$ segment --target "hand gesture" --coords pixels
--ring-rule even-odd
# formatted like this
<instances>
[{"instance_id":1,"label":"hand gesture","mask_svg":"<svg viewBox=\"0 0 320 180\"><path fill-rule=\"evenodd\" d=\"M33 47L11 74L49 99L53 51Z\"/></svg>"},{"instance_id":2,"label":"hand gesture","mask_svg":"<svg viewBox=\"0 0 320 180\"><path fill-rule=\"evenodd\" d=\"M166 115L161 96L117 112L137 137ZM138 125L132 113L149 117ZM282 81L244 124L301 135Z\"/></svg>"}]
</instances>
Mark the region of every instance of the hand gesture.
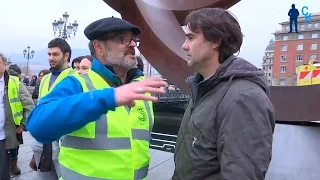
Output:
<instances>
[{"instance_id":1,"label":"hand gesture","mask_svg":"<svg viewBox=\"0 0 320 180\"><path fill-rule=\"evenodd\" d=\"M160 88L167 86L167 84L163 79L158 77L153 77L155 78L148 78L142 81L140 81L124 85L117 88L115 88L115 97L116 105L119 106L126 105L130 106L134 106L134 101L137 100L156 101L159 99L156 97L147 95L144 93L164 94L167 92L166 91Z\"/></svg>"},{"instance_id":2,"label":"hand gesture","mask_svg":"<svg viewBox=\"0 0 320 180\"><path fill-rule=\"evenodd\" d=\"M24 130L25 129L21 126L18 126L18 129L17 127L16 132L17 134L21 134Z\"/></svg>"}]
</instances>

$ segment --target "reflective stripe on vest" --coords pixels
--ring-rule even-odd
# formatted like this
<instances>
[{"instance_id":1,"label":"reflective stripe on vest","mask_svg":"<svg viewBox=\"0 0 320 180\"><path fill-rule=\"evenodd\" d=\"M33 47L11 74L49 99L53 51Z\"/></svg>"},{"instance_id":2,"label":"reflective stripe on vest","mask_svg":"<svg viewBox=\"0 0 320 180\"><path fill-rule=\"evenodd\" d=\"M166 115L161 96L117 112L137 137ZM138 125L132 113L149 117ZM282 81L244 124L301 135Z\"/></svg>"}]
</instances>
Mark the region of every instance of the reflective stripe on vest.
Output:
<instances>
[{"instance_id":1,"label":"reflective stripe on vest","mask_svg":"<svg viewBox=\"0 0 320 180\"><path fill-rule=\"evenodd\" d=\"M61 81L66 77L70 75L71 75L76 72L76 71L71 68L66 68L68 69L63 70L59 75L55 81L51 86L49 89L49 85L50 81L52 74L53 73L50 73L44 76L41 81L40 84L39 88L39 92L38 99L42 98L43 97L49 93L54 87L57 84Z\"/></svg>"},{"instance_id":2,"label":"reflective stripe on vest","mask_svg":"<svg viewBox=\"0 0 320 180\"><path fill-rule=\"evenodd\" d=\"M19 94L20 88L20 84L19 77L11 76L9 76L8 89L8 97L12 113L13 119L16 125L20 125L21 122L23 118L23 107L20 98Z\"/></svg>"},{"instance_id":3,"label":"reflective stripe on vest","mask_svg":"<svg viewBox=\"0 0 320 180\"><path fill-rule=\"evenodd\" d=\"M147 176L149 164L143 167L137 168L131 167L133 153L132 155L131 139L142 139L149 143L150 137L150 132L138 129L131 129L129 123L129 116L124 107L125 106L116 107L116 111L109 111L107 115L102 115L99 120L89 123L81 129L66 136L62 139L59 159L61 164L62 177L66 180L73 179L81 180L102 179L129 179L140 180L146 178ZM74 76L78 78L82 85L84 92L111 87L98 75L91 70L86 74ZM84 133L90 134L93 138L84 137ZM91 75L95 80L95 87L91 79ZM94 134L91 134L90 128L94 128ZM92 162L92 158L98 156L97 159ZM117 123L123 123L121 127ZM125 131L129 134L121 134ZM127 132L128 129L130 129L131 133ZM91 166L90 170L88 170L88 166ZM109 124L115 124L109 127ZM148 152L139 152L142 153L149 153ZM84 166L83 170L80 166ZM107 85L102 86L104 83ZM122 129L122 133L117 131L121 131ZM84 155L88 153L89 155Z\"/></svg>"},{"instance_id":4,"label":"reflective stripe on vest","mask_svg":"<svg viewBox=\"0 0 320 180\"><path fill-rule=\"evenodd\" d=\"M148 153L140 153L143 152L149 152L150 141L152 128L153 128L154 121L153 110L152 105L153 107L153 102L151 101L135 101L135 106L130 109L130 121L133 133L139 131L143 131L148 132L141 138L136 137L132 141L132 147L134 156L133 157L133 165L135 169L137 169L146 165L149 164L150 160L150 154ZM138 81L145 80L144 76L139 76L141 77L135 78L133 82ZM145 118L148 118L150 122L146 123L147 119ZM146 93L146 95L150 95L150 93Z\"/></svg>"},{"instance_id":5,"label":"reflective stripe on vest","mask_svg":"<svg viewBox=\"0 0 320 180\"><path fill-rule=\"evenodd\" d=\"M82 175L78 173L67 168L60 164L61 174L66 174L68 175L63 178L62 177L58 180L116 180L114 179L96 178L94 177L85 177ZM134 180L139 180L146 179L147 174L149 165L140 169L140 172L144 172L142 173L136 172L135 171L135 176ZM143 174L145 173L146 171L146 174Z\"/></svg>"}]
</instances>

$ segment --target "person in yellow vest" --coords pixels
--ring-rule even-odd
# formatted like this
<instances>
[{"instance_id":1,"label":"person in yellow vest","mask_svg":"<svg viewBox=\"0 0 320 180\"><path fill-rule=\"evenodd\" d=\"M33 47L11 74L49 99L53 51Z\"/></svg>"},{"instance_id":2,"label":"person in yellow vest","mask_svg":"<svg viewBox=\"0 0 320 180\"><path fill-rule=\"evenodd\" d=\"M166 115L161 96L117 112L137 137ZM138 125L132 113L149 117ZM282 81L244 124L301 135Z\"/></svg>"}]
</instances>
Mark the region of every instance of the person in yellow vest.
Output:
<instances>
[{"instance_id":1,"label":"person in yellow vest","mask_svg":"<svg viewBox=\"0 0 320 180\"><path fill-rule=\"evenodd\" d=\"M10 150L11 162L11 175L17 175L21 174L21 171L17 164L19 148L19 145L17 148L13 149ZM7 71L10 76L14 76L19 78L19 82L21 79L20 80L21 74L21 69L15 64L10 64L10 65L7 70ZM17 134L17 138L20 144L23 144L23 138L22 133ZM23 86L24 86L24 84L20 84Z\"/></svg>"},{"instance_id":2,"label":"person in yellow vest","mask_svg":"<svg viewBox=\"0 0 320 180\"><path fill-rule=\"evenodd\" d=\"M48 43L48 52L50 68L51 73L48 74L43 77L42 78L39 88L38 102L50 92L58 83L68 75L72 74L73 70L67 65L70 61L71 53L71 48L69 44L64 40L60 38L55 38ZM49 142L41 142L34 140L32 144L32 147L34 155L33 159L31 161L35 160L36 166L36 170L38 171L38 175L41 180L57 180L60 176L60 171L58 159L59 153L59 146L57 141ZM53 117L47 117L44 121L53 121L56 119ZM29 165L34 168L34 165Z\"/></svg>"},{"instance_id":3,"label":"person in yellow vest","mask_svg":"<svg viewBox=\"0 0 320 180\"><path fill-rule=\"evenodd\" d=\"M26 87L20 82L19 77L14 76L10 76L6 70L7 59L4 55L0 53L0 180L10 180L10 175L11 167L10 162L16 168L13 174L18 174L19 168L16 167L17 159L11 159L10 151L12 152L16 152L17 148L22 142L21 133L26 130L25 125L25 121L28 115L34 106L31 96Z\"/></svg>"},{"instance_id":4,"label":"person in yellow vest","mask_svg":"<svg viewBox=\"0 0 320 180\"><path fill-rule=\"evenodd\" d=\"M149 94L162 94L166 92L160 88L168 85L162 78L144 78L143 74L137 71L128 75L129 70L135 68L137 64L134 47L139 46L140 41L137 35L141 33L140 28L122 19L112 17L98 20L87 26L84 32L89 41L90 54L94 57L90 71L84 74L74 74L64 79L52 89L51 93L41 99L39 103L31 113L27 123L28 128L33 137L43 143L49 143L61 139L59 160L61 171L61 179L65 180L84 179L111 179L115 180L126 179L130 180L137 179L146 179L150 160L149 149L149 143L153 122L152 101L157 101L157 98Z\"/></svg>"}]
</instances>

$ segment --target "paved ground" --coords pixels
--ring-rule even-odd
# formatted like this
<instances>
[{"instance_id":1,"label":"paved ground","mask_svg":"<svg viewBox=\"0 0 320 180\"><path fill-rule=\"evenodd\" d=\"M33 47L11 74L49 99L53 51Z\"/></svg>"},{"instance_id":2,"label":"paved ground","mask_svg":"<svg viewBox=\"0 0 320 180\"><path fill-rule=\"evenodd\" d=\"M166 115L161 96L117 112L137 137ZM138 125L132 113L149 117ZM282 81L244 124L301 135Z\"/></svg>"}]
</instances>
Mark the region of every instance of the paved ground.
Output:
<instances>
[{"instance_id":1,"label":"paved ground","mask_svg":"<svg viewBox=\"0 0 320 180\"><path fill-rule=\"evenodd\" d=\"M24 138L24 144L20 146L18 158L18 165L20 168L22 172L23 173L19 176L17 176L16 175L15 180L37 180L36 172L35 172L30 168L29 167L29 163L33 153L31 147L31 137L29 133L25 133L23 134Z\"/></svg>"},{"instance_id":2,"label":"paved ground","mask_svg":"<svg viewBox=\"0 0 320 180\"><path fill-rule=\"evenodd\" d=\"M151 149L150 152L151 156L152 156L150 164L149 171L148 179L153 180L168 180L170 179L173 172L174 167L173 162L173 155L172 153L154 150ZM15 180L38 180L36 172L35 172L29 168L29 163L32 156L31 143L31 138L32 138L29 133L24 133L24 144L20 146L18 164L22 172L21 176L17 176L16 175Z\"/></svg>"},{"instance_id":3,"label":"paved ground","mask_svg":"<svg viewBox=\"0 0 320 180\"><path fill-rule=\"evenodd\" d=\"M275 130L273 146L273 155L270 167L265 180L320 180L320 173L319 169L320 165L320 127L316 127L292 125L277 124ZM173 159L173 155L172 153L155 150L150 150L151 156L151 160L148 178L151 180L169 180L174 171ZM30 143L31 143L31 138L29 134L25 132L24 137L24 143L20 148L19 157L18 162L23 174L15 178L17 180L38 180L36 173L31 170L28 165L32 155Z\"/></svg>"}]
</instances>

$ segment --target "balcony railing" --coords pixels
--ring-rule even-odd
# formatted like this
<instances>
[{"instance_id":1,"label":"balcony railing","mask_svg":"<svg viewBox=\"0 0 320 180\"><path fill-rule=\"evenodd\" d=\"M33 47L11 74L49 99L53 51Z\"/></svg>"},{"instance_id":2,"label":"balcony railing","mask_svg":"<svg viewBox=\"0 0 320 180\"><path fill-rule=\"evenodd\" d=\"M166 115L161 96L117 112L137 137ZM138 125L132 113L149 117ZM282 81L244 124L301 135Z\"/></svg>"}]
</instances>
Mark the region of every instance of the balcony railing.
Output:
<instances>
[{"instance_id":1,"label":"balcony railing","mask_svg":"<svg viewBox=\"0 0 320 180\"><path fill-rule=\"evenodd\" d=\"M309 27L311 28L306 27L302 29L301 28L300 26L298 29L298 31L309 31L320 30L320 27ZM290 31L286 29L282 29L280 30L276 30L275 33L287 33ZM293 33L295 29L293 28L295 28L293 24L292 31L293 29Z\"/></svg>"},{"instance_id":2,"label":"balcony railing","mask_svg":"<svg viewBox=\"0 0 320 180\"><path fill-rule=\"evenodd\" d=\"M262 62L262 65L273 65L273 61L264 61L266 62Z\"/></svg>"}]
</instances>

